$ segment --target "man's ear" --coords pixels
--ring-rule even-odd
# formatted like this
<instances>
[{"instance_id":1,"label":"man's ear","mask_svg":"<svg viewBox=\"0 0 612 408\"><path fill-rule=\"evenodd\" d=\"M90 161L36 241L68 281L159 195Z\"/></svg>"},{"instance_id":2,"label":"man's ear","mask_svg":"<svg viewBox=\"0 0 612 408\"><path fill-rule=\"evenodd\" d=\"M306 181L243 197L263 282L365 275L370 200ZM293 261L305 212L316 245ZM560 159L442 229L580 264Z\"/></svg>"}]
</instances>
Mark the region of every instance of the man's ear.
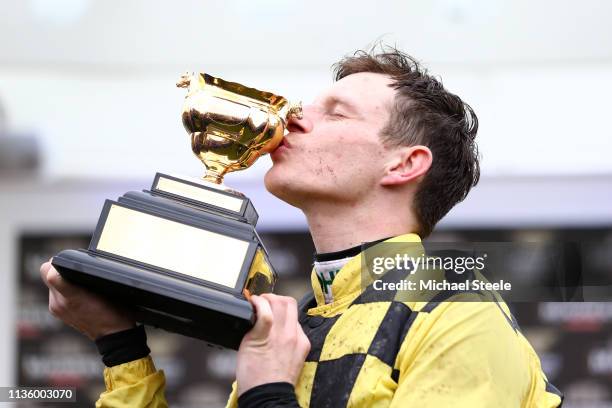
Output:
<instances>
[{"instance_id":1,"label":"man's ear","mask_svg":"<svg viewBox=\"0 0 612 408\"><path fill-rule=\"evenodd\" d=\"M428 171L432 163L432 154L429 148L421 145L415 146L407 146L398 148L385 169L385 173L380 182L382 186L402 185L407 183L416 181Z\"/></svg>"}]
</instances>

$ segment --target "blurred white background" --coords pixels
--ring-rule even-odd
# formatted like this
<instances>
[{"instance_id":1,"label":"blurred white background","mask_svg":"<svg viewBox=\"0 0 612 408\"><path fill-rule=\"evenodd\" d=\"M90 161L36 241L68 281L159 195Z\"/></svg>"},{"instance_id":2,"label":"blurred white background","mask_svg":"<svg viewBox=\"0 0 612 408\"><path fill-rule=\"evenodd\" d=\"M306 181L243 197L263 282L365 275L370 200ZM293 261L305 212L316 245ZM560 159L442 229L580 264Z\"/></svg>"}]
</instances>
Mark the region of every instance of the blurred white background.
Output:
<instances>
[{"instance_id":1,"label":"blurred white background","mask_svg":"<svg viewBox=\"0 0 612 408\"><path fill-rule=\"evenodd\" d=\"M585 226L612 225L612 131L609 124L612 89L612 2L604 0L538 0L323 1L253 0L200 1L104 0L0 0L0 100L6 112L8 133L34 136L38 143L41 163L34 176L12 172L0 177L0 320L4 333L13 332L16 282L12 272L16 267L14 238L25 229L62 227L66 229L92 228L104 198L115 198L124 191L148 187L156 170L197 176L203 173L203 165L193 156L179 116L185 91L174 86L183 71L202 71L308 103L332 81L330 67L338 58L381 40L413 55L443 79L444 84L474 108L480 120L479 144L482 155L483 180L469 198L448 216L441 226ZM297 211L271 198L263 189L262 176L271 163L267 157L245 172L227 177L227 183L251 196L260 214L263 230L303 229L306 225ZM15 338L4 334L0 339L0 385L14 383Z\"/></svg>"},{"instance_id":2,"label":"blurred white background","mask_svg":"<svg viewBox=\"0 0 612 408\"><path fill-rule=\"evenodd\" d=\"M421 60L453 90L474 107L481 121L480 142L484 157L483 164L486 175L606 174L612 170L608 99L612 91L612 3L604 0L567 1L487 0L379 1L283 1L279 0L179 1L26 0L17 2L3 1L0 10L0 91L13 127L37 133L45 150L44 174L49 176L144 177L161 168L198 174L202 167L191 156L186 135L181 126L179 114L184 92L173 87L177 77L186 70L203 71L308 102L331 82L330 65L344 55L380 39L397 46ZM256 170L245 172L257 180L268 162L262 161Z\"/></svg>"}]
</instances>

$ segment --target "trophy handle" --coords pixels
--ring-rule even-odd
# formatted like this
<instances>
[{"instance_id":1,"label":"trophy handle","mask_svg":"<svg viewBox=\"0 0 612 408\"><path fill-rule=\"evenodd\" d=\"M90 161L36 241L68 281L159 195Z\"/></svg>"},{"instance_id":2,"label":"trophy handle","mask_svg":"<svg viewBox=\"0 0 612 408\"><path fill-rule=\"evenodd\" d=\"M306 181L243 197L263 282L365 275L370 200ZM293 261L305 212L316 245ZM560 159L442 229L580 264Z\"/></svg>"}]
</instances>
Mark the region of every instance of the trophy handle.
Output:
<instances>
[{"instance_id":1,"label":"trophy handle","mask_svg":"<svg viewBox=\"0 0 612 408\"><path fill-rule=\"evenodd\" d=\"M294 116L298 119L303 119L303 110L302 103L303 102L299 101L297 103L293 103L289 104L289 108L287 112L286 118L284 122L286 126L286 122L290 116Z\"/></svg>"}]
</instances>

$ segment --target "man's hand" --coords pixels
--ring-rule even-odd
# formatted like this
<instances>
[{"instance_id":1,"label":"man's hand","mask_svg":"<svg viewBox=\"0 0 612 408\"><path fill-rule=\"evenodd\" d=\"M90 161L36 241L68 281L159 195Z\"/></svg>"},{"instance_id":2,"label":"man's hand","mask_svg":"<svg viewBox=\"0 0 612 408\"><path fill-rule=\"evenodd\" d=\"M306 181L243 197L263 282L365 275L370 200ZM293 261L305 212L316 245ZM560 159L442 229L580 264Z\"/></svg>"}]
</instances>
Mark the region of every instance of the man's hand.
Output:
<instances>
[{"instance_id":1,"label":"man's hand","mask_svg":"<svg viewBox=\"0 0 612 408\"><path fill-rule=\"evenodd\" d=\"M244 337L239 348L237 360L237 379L238 395L258 385L275 382L288 382L295 385L304 364L305 359L310 349L310 343L298 322L297 302L293 298L271 294L264 294L260 296L251 296L251 301L256 310L257 318L255 325Z\"/></svg>"},{"instance_id":2,"label":"man's hand","mask_svg":"<svg viewBox=\"0 0 612 408\"><path fill-rule=\"evenodd\" d=\"M81 288L66 282L51 264L47 262L41 266L40 273L43 281L49 289L49 311L55 316L93 340L106 335L135 327L135 322L125 312L118 309L102 298Z\"/></svg>"}]
</instances>

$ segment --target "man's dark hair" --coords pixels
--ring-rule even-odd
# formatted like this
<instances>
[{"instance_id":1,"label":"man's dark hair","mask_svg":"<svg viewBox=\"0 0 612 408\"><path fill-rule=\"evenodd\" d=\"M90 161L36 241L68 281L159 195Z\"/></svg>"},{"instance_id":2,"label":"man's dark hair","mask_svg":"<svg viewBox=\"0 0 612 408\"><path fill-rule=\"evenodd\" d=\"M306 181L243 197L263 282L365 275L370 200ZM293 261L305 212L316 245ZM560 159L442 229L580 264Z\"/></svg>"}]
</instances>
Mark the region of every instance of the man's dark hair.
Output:
<instances>
[{"instance_id":1,"label":"man's dark hair","mask_svg":"<svg viewBox=\"0 0 612 408\"><path fill-rule=\"evenodd\" d=\"M385 74L392 78L392 87L397 91L388 122L383 128L381 134L384 143L388 145L425 145L432 151L433 162L416 193L413 208L419 223L419 234L423 237L428 236L438 221L455 205L466 197L471 188L477 184L480 174L478 150L475 140L478 127L478 120L472 108L457 96L447 91L440 80L432 76L412 57L392 47L382 47L380 52L360 50L334 64L335 81L352 74L365 72Z\"/></svg>"}]
</instances>

